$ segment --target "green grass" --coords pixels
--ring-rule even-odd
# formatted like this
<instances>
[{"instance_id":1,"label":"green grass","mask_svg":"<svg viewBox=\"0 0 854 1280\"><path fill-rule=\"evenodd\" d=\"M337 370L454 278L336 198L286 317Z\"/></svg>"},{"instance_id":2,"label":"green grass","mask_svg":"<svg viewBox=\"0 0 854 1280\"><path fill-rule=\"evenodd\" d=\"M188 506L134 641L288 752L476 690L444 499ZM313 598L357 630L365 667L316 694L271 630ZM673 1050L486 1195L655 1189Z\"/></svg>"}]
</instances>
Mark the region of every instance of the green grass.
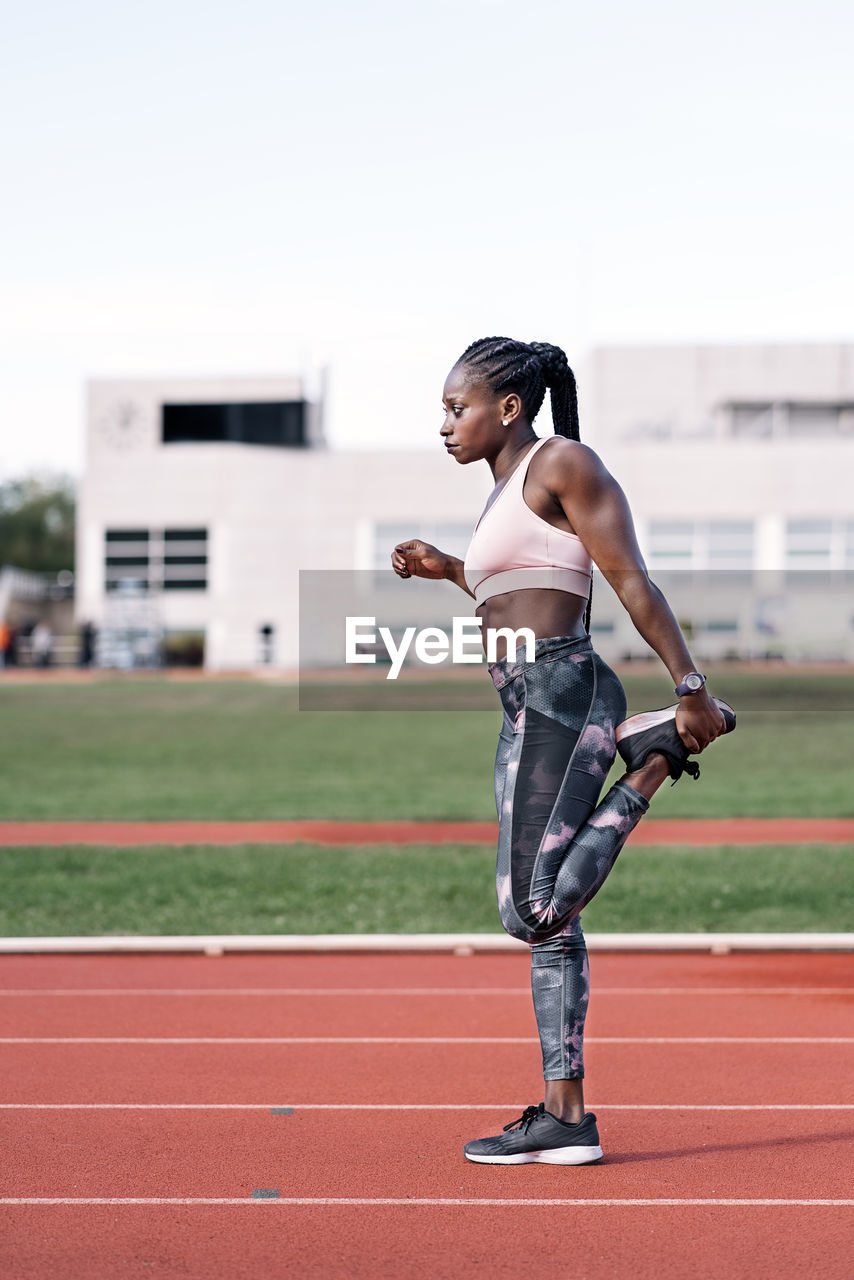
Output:
<instances>
[{"instance_id":1,"label":"green grass","mask_svg":"<svg viewBox=\"0 0 854 1280\"><path fill-rule=\"evenodd\" d=\"M0 684L0 819L492 818L491 765L499 719L494 691L484 674L477 683L434 687L437 701L453 696L465 711L423 709L424 693L395 692L398 710L297 711L297 689L274 684L110 679L93 683ZM333 849L295 848L41 849L0 851L3 885L0 930L7 935L224 932L496 931L491 849L470 847ZM845 816L854 814L850 759L854 758L854 673L811 674L720 669L711 686L738 709L737 733L715 744L702 761L702 780L661 789L653 804L654 816ZM627 850L584 918L592 930L848 930L852 920L852 848ZM668 704L667 678L633 671L625 678L631 711Z\"/></svg>"},{"instance_id":2,"label":"green grass","mask_svg":"<svg viewBox=\"0 0 854 1280\"><path fill-rule=\"evenodd\" d=\"M337 818L492 818L491 765L499 719L495 694L485 674L476 684L455 686L452 692L466 710L298 711L296 689L273 684L112 680L89 684L0 685L0 819ZM715 744L702 761L703 780L662 789L654 802L655 816L844 816L854 814L850 765L854 754L854 673L794 674L721 670L713 675L712 689L733 703L740 717L736 734ZM672 695L666 676L628 673L629 711L665 705ZM448 687L437 686L437 697L447 702Z\"/></svg>"},{"instance_id":3,"label":"green grass","mask_svg":"<svg viewBox=\"0 0 854 1280\"><path fill-rule=\"evenodd\" d=\"M138 934L500 931L493 887L494 850L481 846L324 848L302 845L282 847L207 847L126 849L117 852L100 848L1 850L0 859L4 891L0 914L0 932L8 936ZM844 931L851 928L854 888L851 870L854 847L793 847L625 850L606 884L584 914L586 931Z\"/></svg>"}]
</instances>

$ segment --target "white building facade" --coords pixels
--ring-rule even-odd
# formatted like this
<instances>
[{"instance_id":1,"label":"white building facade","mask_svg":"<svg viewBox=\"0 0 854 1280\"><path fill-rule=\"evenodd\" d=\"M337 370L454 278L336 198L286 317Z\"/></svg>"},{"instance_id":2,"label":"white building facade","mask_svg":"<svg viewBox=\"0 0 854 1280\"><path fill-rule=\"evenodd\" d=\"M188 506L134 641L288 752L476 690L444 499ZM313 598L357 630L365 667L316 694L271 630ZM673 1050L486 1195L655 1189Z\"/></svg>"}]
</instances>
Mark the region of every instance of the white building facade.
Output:
<instances>
[{"instance_id":1,"label":"white building facade","mask_svg":"<svg viewBox=\"0 0 854 1280\"><path fill-rule=\"evenodd\" d=\"M385 570L393 542L414 535L461 555L491 485L487 467L461 468L444 454L437 435L425 451L335 452L324 447L321 396L293 377L270 379L165 379L96 381L89 386L87 456L78 523L77 615L108 635L117 618L147 634L196 638L209 670L249 669L264 661L292 669L299 661L299 570ZM629 496L647 563L689 631L696 658L771 655L854 660L854 400L854 345L612 348L594 351L579 370L582 436L598 450ZM607 587L598 582L593 616L596 645L608 659L639 657L647 652ZM471 613L471 601L457 592L454 612ZM536 427L548 431L548 407ZM331 660L304 652L303 662Z\"/></svg>"},{"instance_id":2,"label":"white building facade","mask_svg":"<svg viewBox=\"0 0 854 1280\"><path fill-rule=\"evenodd\" d=\"M691 634L699 658L747 655L854 661L854 345L803 345L613 348L593 352L586 372L588 437L626 489L637 521L640 541L651 575L662 585ZM600 646L626 656L645 652L607 593Z\"/></svg>"},{"instance_id":3,"label":"white building facade","mask_svg":"<svg viewBox=\"0 0 854 1280\"><path fill-rule=\"evenodd\" d=\"M212 670L247 669L266 661L280 667L296 668L299 657L299 570L372 571L388 568L391 545L405 536L422 536L462 555L474 520L489 490L489 475L456 466L443 450L437 433L431 451L330 451L323 445L321 397L310 395L299 379L97 381L89 385L87 459L78 515L77 618L94 622L103 636L116 622L139 633L136 657L144 660L157 628L170 637L203 637L205 667ZM101 658L110 665L131 665L127 653L117 661L102 651ZM252 429L256 418L266 430Z\"/></svg>"}]
</instances>

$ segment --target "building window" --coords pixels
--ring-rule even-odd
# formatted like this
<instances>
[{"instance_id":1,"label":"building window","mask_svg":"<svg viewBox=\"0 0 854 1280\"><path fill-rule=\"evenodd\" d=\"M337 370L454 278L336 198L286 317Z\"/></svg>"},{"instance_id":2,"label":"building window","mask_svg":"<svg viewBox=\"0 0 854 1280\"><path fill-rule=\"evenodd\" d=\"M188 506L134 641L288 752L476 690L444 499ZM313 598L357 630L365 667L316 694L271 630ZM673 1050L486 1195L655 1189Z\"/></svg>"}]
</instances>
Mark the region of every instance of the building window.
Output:
<instances>
[{"instance_id":1,"label":"building window","mask_svg":"<svg viewBox=\"0 0 854 1280\"><path fill-rule=\"evenodd\" d=\"M807 438L824 437L832 437L840 434L840 414L845 407L827 404L793 404L788 407L787 435L793 438L803 437Z\"/></svg>"},{"instance_id":2,"label":"building window","mask_svg":"<svg viewBox=\"0 0 854 1280\"><path fill-rule=\"evenodd\" d=\"M843 518L831 519L821 518L789 520L786 525L785 560L787 570L802 571L854 570L854 520Z\"/></svg>"},{"instance_id":3,"label":"building window","mask_svg":"<svg viewBox=\"0 0 854 1280\"><path fill-rule=\"evenodd\" d=\"M696 546L696 525L689 521L652 521L649 527L647 558L651 564L661 568L693 568Z\"/></svg>"},{"instance_id":4,"label":"building window","mask_svg":"<svg viewBox=\"0 0 854 1280\"><path fill-rule=\"evenodd\" d=\"M415 537L436 546L446 553L463 559L472 536L473 525L469 523L437 522L422 521L416 518L406 523L377 523L374 528L372 567L375 571L391 570L391 550L398 543Z\"/></svg>"},{"instance_id":5,"label":"building window","mask_svg":"<svg viewBox=\"0 0 854 1280\"><path fill-rule=\"evenodd\" d=\"M754 521L730 520L726 521L652 521L649 527L647 542L647 558L651 567L666 569L716 570L722 571L752 570L755 547Z\"/></svg>"},{"instance_id":6,"label":"building window","mask_svg":"<svg viewBox=\"0 0 854 1280\"><path fill-rule=\"evenodd\" d=\"M207 529L167 529L163 531L161 584L163 590L204 590L207 586Z\"/></svg>"},{"instance_id":7,"label":"building window","mask_svg":"<svg viewBox=\"0 0 854 1280\"><path fill-rule=\"evenodd\" d=\"M712 569L735 569L748 570L752 568L754 555L754 525L752 521L713 521L708 524L707 535L707 545L708 567Z\"/></svg>"},{"instance_id":8,"label":"building window","mask_svg":"<svg viewBox=\"0 0 854 1280\"><path fill-rule=\"evenodd\" d=\"M790 569L825 569L831 567L833 536L833 521L825 519L799 519L787 521L785 549L786 567Z\"/></svg>"},{"instance_id":9,"label":"building window","mask_svg":"<svg viewBox=\"0 0 854 1280\"><path fill-rule=\"evenodd\" d=\"M729 406L731 435L737 438L756 439L767 439L777 434L777 425L774 405L769 403L757 403L755 404L734 404Z\"/></svg>"},{"instance_id":10,"label":"building window","mask_svg":"<svg viewBox=\"0 0 854 1280\"><path fill-rule=\"evenodd\" d=\"M162 530L107 530L105 540L105 587L107 592L130 588L149 591L174 590L207 590L207 530L196 528Z\"/></svg>"},{"instance_id":11,"label":"building window","mask_svg":"<svg viewBox=\"0 0 854 1280\"><path fill-rule=\"evenodd\" d=\"M854 520L848 520L843 523L842 532L842 545L843 567L847 570L854 570Z\"/></svg>"},{"instance_id":12,"label":"building window","mask_svg":"<svg viewBox=\"0 0 854 1280\"><path fill-rule=\"evenodd\" d=\"M115 529L106 531L105 544L105 585L108 592L131 584L135 587L148 590L150 582L150 536L148 530Z\"/></svg>"},{"instance_id":13,"label":"building window","mask_svg":"<svg viewBox=\"0 0 854 1280\"><path fill-rule=\"evenodd\" d=\"M850 437L854 432L854 402L778 402L758 401L731 403L725 407L729 417L730 434L735 438L754 439L788 438L804 439Z\"/></svg>"},{"instance_id":14,"label":"building window","mask_svg":"<svg viewBox=\"0 0 854 1280\"><path fill-rule=\"evenodd\" d=\"M305 400L266 402L191 404L163 404L162 409L162 440L164 444L230 442L278 447L301 447L306 445L306 427L307 417Z\"/></svg>"}]
</instances>

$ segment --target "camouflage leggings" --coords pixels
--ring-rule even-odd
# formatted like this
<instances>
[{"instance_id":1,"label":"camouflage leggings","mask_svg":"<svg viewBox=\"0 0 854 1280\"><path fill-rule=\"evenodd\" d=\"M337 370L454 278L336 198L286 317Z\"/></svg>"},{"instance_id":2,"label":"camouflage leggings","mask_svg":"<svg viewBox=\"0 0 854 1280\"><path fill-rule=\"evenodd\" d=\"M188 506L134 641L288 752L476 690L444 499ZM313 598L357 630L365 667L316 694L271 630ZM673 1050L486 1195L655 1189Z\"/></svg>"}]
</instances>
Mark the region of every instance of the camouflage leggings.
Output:
<instances>
[{"instance_id":1,"label":"camouflage leggings","mask_svg":"<svg viewBox=\"0 0 854 1280\"><path fill-rule=\"evenodd\" d=\"M594 652L589 638L556 637L537 641L534 662L503 660L489 669L505 710L495 763L495 789L499 823L496 882L501 922L508 933L532 945L532 991L542 1050L545 1080L583 1077L583 1033L589 995L588 962L579 913L601 887L627 837L648 808L648 801L626 783L617 782L597 807L598 796L615 756L615 727L625 716L625 696L618 678Z\"/></svg>"}]
</instances>

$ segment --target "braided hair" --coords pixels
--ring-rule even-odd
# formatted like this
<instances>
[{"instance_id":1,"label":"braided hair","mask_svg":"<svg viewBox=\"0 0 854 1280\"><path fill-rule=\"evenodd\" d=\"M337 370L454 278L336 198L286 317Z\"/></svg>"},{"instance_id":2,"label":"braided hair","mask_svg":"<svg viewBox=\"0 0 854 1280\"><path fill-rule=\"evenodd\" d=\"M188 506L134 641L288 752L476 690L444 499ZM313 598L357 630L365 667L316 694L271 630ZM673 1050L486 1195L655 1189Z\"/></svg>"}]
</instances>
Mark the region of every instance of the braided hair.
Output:
<instances>
[{"instance_id":1,"label":"braided hair","mask_svg":"<svg viewBox=\"0 0 854 1280\"><path fill-rule=\"evenodd\" d=\"M528 423L533 422L543 403L546 389L550 391L552 416L555 433L573 440L579 441L579 418L576 380L563 349L551 344L539 342L526 343L504 337L490 337L476 340L464 351L457 364L468 372L473 381L483 383L495 394L514 392L519 395ZM584 628L589 632L592 601L592 581L584 618Z\"/></svg>"},{"instance_id":2,"label":"braided hair","mask_svg":"<svg viewBox=\"0 0 854 1280\"><path fill-rule=\"evenodd\" d=\"M520 396L528 422L532 423L543 404L546 388L550 390L552 415L555 433L571 439L579 440L579 425L576 380L563 350L551 344L538 342L526 343L503 337L490 337L477 340L466 349L456 364L468 370L474 381L485 383L494 394L513 391Z\"/></svg>"}]
</instances>

